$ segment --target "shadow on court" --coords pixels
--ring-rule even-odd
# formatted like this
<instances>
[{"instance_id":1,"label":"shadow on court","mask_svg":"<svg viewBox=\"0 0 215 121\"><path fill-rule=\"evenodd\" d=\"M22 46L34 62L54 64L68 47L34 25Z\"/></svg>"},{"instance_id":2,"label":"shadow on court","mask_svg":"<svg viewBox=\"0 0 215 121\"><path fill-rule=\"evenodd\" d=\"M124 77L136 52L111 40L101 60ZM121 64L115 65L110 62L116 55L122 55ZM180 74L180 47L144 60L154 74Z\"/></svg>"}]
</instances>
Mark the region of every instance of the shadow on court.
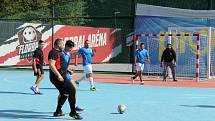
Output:
<instances>
[{"instance_id":1,"label":"shadow on court","mask_svg":"<svg viewBox=\"0 0 215 121\"><path fill-rule=\"evenodd\" d=\"M60 118L51 117L53 116L49 115L46 114L49 113L51 114L51 112L36 112L32 111L20 110L0 110L0 118L4 118L17 119L23 119L21 118L26 119L58 119Z\"/></svg>"},{"instance_id":2,"label":"shadow on court","mask_svg":"<svg viewBox=\"0 0 215 121\"><path fill-rule=\"evenodd\" d=\"M179 106L188 107L193 107L206 108L215 108L215 106L211 105L181 105Z\"/></svg>"},{"instance_id":3,"label":"shadow on court","mask_svg":"<svg viewBox=\"0 0 215 121\"><path fill-rule=\"evenodd\" d=\"M30 93L17 92L5 91L0 91L0 94L14 94L27 95L36 95L32 93Z\"/></svg>"},{"instance_id":4,"label":"shadow on court","mask_svg":"<svg viewBox=\"0 0 215 121\"><path fill-rule=\"evenodd\" d=\"M115 114L116 115L121 113L109 113L111 114Z\"/></svg>"}]
</instances>

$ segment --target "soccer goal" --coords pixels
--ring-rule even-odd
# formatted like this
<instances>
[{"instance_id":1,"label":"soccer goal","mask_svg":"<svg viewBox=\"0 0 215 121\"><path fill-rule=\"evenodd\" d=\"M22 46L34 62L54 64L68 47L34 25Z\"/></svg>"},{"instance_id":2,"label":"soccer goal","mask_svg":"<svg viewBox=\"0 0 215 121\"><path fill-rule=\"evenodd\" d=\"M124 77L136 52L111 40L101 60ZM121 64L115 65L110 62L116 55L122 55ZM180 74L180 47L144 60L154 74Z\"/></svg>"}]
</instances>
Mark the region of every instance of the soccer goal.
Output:
<instances>
[{"instance_id":1,"label":"soccer goal","mask_svg":"<svg viewBox=\"0 0 215 121\"><path fill-rule=\"evenodd\" d=\"M159 34L147 33L138 34L135 40L140 42L136 42L136 47L137 49L137 45L141 42L145 42L146 48L149 52L151 60L151 62L150 63L146 63L145 70L144 74L145 73L152 75L156 75L158 76L163 73L162 72L162 68L160 66L160 57L162 53L165 48L167 43L172 43L173 47L176 52L177 63L176 66L176 76L179 77L188 77L195 78L198 82L199 78L204 79L210 79L215 77L215 59L215 29L211 27L169 27L167 32L160 32ZM171 71L168 71L168 76L171 77Z\"/></svg>"},{"instance_id":2,"label":"soccer goal","mask_svg":"<svg viewBox=\"0 0 215 121\"><path fill-rule=\"evenodd\" d=\"M184 76L188 77L190 76L194 77L197 73L198 67L199 69L199 77L201 78L205 78L210 79L215 77L215 73L214 75L215 69L214 70L215 64L214 56L215 48L215 29L211 27L168 27L168 32L172 34L181 34L182 36L170 36L168 40L168 42L173 44L174 49L176 50L177 62L177 66L176 71L178 76ZM198 41L196 41L195 36L184 36L186 34L193 35L191 34L196 33L200 35L199 42L199 48L198 47L197 48ZM199 60L197 60L198 50L199 49L199 55ZM197 65L196 61L199 61L198 65Z\"/></svg>"}]
</instances>

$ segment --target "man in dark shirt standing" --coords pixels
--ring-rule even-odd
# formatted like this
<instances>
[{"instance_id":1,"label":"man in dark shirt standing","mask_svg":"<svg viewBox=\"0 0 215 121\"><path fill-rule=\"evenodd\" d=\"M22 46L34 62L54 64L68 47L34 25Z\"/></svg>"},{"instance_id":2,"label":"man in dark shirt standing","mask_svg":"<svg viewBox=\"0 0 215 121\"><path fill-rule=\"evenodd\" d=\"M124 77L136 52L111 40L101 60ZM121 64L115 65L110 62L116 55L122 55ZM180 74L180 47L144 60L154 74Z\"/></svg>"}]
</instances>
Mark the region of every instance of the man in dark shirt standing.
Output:
<instances>
[{"instance_id":1,"label":"man in dark shirt standing","mask_svg":"<svg viewBox=\"0 0 215 121\"><path fill-rule=\"evenodd\" d=\"M176 54L174 50L175 49L173 49L171 44L167 44L167 48L163 51L163 53L161 57L161 67L165 68L164 69L163 74L163 81L166 81L166 75L167 69L169 66L172 72L173 80L173 81L177 81L175 77L175 73L176 59Z\"/></svg>"},{"instance_id":2,"label":"man in dark shirt standing","mask_svg":"<svg viewBox=\"0 0 215 121\"><path fill-rule=\"evenodd\" d=\"M61 96L60 97L58 101L57 107L55 113L54 111L54 115L55 117L59 116L63 116L65 115L62 111L61 109L63 105L67 99L68 98L69 103L71 111L69 115L75 119L82 119L82 117L78 114L77 113L75 109L76 100L75 93L76 95L76 90L74 86L72 86L70 80L66 77L67 71L67 64L64 58L63 49L65 48L64 45L64 41L61 39L56 39L54 43L54 48L50 51L48 56L50 69L50 80L53 85L57 88Z\"/></svg>"},{"instance_id":3,"label":"man in dark shirt standing","mask_svg":"<svg viewBox=\"0 0 215 121\"><path fill-rule=\"evenodd\" d=\"M34 52L33 58L33 62L32 66L34 71L34 75L36 76L36 80L34 85L31 88L32 91L36 94L41 94L40 90L39 92L39 86L42 79L43 81L44 76L43 63L44 63L43 58L43 53L42 49L44 46L45 42L41 40L39 40L38 44L38 48L36 48L36 50Z\"/></svg>"}]
</instances>

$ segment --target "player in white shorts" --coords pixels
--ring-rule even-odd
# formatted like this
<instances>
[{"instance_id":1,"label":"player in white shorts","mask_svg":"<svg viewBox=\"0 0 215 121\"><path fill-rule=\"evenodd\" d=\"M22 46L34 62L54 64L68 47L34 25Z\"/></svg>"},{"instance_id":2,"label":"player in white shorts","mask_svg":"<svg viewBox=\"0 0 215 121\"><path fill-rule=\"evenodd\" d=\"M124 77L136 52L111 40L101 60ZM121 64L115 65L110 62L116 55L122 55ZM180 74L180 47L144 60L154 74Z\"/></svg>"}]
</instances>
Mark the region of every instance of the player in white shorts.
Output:
<instances>
[{"instance_id":1,"label":"player in white shorts","mask_svg":"<svg viewBox=\"0 0 215 121\"><path fill-rule=\"evenodd\" d=\"M145 60L146 58L149 63L149 56L148 52L145 48L144 43L141 43L140 46L140 48L136 50L135 59L136 68L136 72L135 76L131 77L132 78L132 82L133 84L135 79L137 79L135 78L139 76L139 78L141 82L141 84L144 84L144 81L142 79L142 73L144 69Z\"/></svg>"},{"instance_id":2,"label":"player in white shorts","mask_svg":"<svg viewBox=\"0 0 215 121\"><path fill-rule=\"evenodd\" d=\"M84 43L84 47L83 47L80 49L79 50L76 54L75 63L76 66L77 64L77 60L78 56L80 56L81 54L83 62L83 64L82 62L83 66L84 74L85 72L86 76L84 76L78 80L76 82L77 85L79 85L79 82L86 79L87 80L90 82L90 89L91 91L95 91L96 90L93 80L92 62L92 56L96 55L95 54L95 50L94 52L89 46L89 42L87 39Z\"/></svg>"}]
</instances>

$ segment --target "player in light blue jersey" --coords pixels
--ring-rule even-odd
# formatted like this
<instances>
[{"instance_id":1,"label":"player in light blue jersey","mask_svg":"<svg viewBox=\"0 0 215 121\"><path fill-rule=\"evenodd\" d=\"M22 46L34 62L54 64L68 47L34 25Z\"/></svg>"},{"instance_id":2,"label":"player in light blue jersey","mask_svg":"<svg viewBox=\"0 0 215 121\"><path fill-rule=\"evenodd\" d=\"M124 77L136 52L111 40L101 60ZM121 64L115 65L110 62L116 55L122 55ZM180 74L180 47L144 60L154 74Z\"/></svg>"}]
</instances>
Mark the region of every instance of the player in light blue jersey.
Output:
<instances>
[{"instance_id":1,"label":"player in light blue jersey","mask_svg":"<svg viewBox=\"0 0 215 121\"><path fill-rule=\"evenodd\" d=\"M132 78L132 82L134 85L134 80L137 79L135 78L139 76L139 78L141 82L141 84L144 84L144 81L142 79L142 74L144 67L144 66L146 59L149 63L150 59L149 61L149 56L148 52L145 48L144 42L143 44L142 42L140 45L140 48L136 50L135 57L136 72L135 76L131 77Z\"/></svg>"},{"instance_id":2,"label":"player in light blue jersey","mask_svg":"<svg viewBox=\"0 0 215 121\"><path fill-rule=\"evenodd\" d=\"M65 81L70 81L70 84L74 87L76 87L76 85L72 79L72 75L74 71L74 66L73 68L70 64L71 60L71 57L70 52L73 50L74 44L75 43L70 40L67 40L65 44L65 48L62 53L63 53L64 58L66 63L67 71L67 72L64 78L65 78ZM85 109L79 108L76 104L75 110L78 111L82 111ZM58 99L59 99L61 95L59 93Z\"/></svg>"},{"instance_id":3,"label":"player in light blue jersey","mask_svg":"<svg viewBox=\"0 0 215 121\"><path fill-rule=\"evenodd\" d=\"M84 43L84 47L80 48L78 52L76 53L75 64L76 66L77 64L77 60L78 56L80 56L81 54L83 62L82 62L84 73L87 75L85 76L84 76L78 80L77 79L76 84L79 84L79 82L86 79L87 80L90 82L90 89L91 91L95 91L96 89L93 81L92 62L92 58L95 54L95 50L94 52L89 46L89 42L87 39Z\"/></svg>"}]
</instances>

